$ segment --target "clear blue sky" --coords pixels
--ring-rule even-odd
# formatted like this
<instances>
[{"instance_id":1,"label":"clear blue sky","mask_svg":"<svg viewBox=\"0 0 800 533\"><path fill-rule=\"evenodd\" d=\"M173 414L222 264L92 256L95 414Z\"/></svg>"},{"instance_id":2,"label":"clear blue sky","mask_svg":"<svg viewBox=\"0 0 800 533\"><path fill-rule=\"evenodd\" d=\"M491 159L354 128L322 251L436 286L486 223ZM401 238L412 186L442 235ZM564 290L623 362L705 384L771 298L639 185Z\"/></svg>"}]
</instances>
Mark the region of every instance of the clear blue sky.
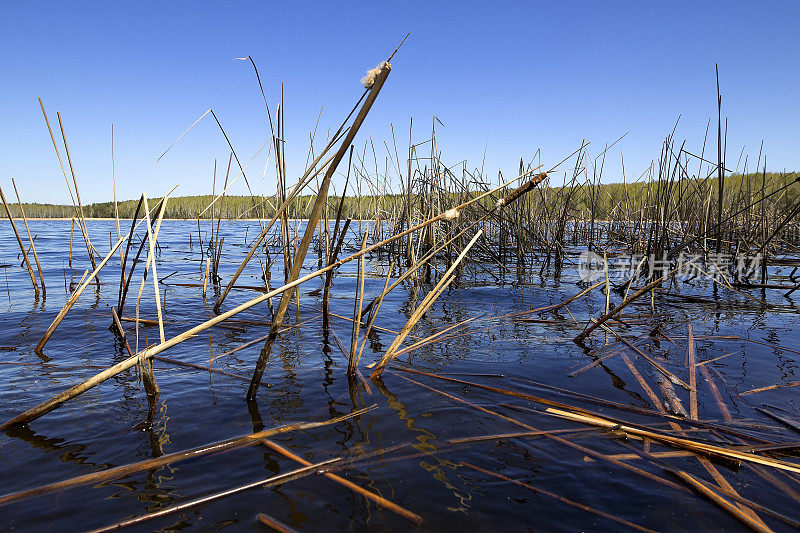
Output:
<instances>
[{"instance_id":1,"label":"clear blue sky","mask_svg":"<svg viewBox=\"0 0 800 533\"><path fill-rule=\"evenodd\" d=\"M388 2L348 3L326 2L3 2L0 36L0 183L7 191L14 176L26 201L69 203L69 198L35 97L42 96L52 122L61 110L84 202L111 200L110 128L114 122L119 198L133 198L143 190L154 196L179 183L178 195L209 193L214 158L227 161L227 145L208 116L156 165L156 157L209 106L217 113L242 159L248 159L268 138L267 120L251 67L233 58L252 55L258 64L270 102L274 107L285 83L288 169L292 180L302 172L309 136L323 105L319 136L340 121L362 91L359 81L365 70L386 57L407 32L413 33L394 60L392 74L356 143L360 145L371 135L382 163L393 122L401 152L407 141L409 118L414 117L415 140L427 139L433 114L446 125L437 132L446 163L467 159L471 168L479 166L486 150L486 173L514 175L520 156L528 160L541 148L544 163L555 163L587 139L593 156L626 131L628 137L608 155L605 179L617 180L621 147L629 177L641 173L659 153L661 141L682 114L676 137L699 151L708 118L716 116L714 64L719 62L725 115L729 119L728 164L733 167L743 146L753 160L763 139L770 169L800 169L800 62L797 29L799 2L523 2ZM274 193L276 183L271 165L263 181L264 158L256 159L247 172L257 193Z\"/></svg>"}]
</instances>

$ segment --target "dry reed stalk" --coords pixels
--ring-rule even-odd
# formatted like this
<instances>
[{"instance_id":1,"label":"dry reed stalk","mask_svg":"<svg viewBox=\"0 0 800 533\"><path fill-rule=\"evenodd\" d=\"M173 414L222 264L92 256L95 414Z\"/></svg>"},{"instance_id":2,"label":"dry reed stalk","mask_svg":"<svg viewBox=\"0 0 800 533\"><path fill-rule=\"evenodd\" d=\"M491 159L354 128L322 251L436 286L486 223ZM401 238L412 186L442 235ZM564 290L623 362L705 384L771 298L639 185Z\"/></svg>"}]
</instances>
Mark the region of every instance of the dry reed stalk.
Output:
<instances>
[{"instance_id":1,"label":"dry reed stalk","mask_svg":"<svg viewBox=\"0 0 800 533\"><path fill-rule=\"evenodd\" d=\"M208 372L214 374L222 375L242 381L249 382L249 378L229 372L201 365L176 360L160 356L153 356L153 360L164 362L172 365L185 367L186 368L191 368Z\"/></svg>"},{"instance_id":2,"label":"dry reed stalk","mask_svg":"<svg viewBox=\"0 0 800 533\"><path fill-rule=\"evenodd\" d=\"M394 267L394 261L392 261L388 269L383 288L383 292L377 301L375 311L371 314L366 327L364 335L364 339L358 352L354 366L358 371L358 365L364 349L367 343L370 334L373 328L374 323L383 301L383 293L385 293L387 285ZM366 387L369 387L365 380L361 379L364 381Z\"/></svg>"},{"instance_id":3,"label":"dry reed stalk","mask_svg":"<svg viewBox=\"0 0 800 533\"><path fill-rule=\"evenodd\" d=\"M541 312L546 311L553 313L559 309L566 306L571 303L575 300L585 295L607 282L605 280L601 280L590 286L576 294L566 299L560 303L556 305L543 308L532 311L537 311Z\"/></svg>"},{"instance_id":4,"label":"dry reed stalk","mask_svg":"<svg viewBox=\"0 0 800 533\"><path fill-rule=\"evenodd\" d=\"M92 530L91 533L99 533L111 531L138 524L200 505L255 488L261 487L265 488L279 485L311 474L318 473L326 467L341 461L341 458L334 458L273 476L254 482L203 497L180 504L164 508L151 513Z\"/></svg>"},{"instance_id":5,"label":"dry reed stalk","mask_svg":"<svg viewBox=\"0 0 800 533\"><path fill-rule=\"evenodd\" d=\"M578 430L570 429L557 429L559 430L537 431L530 431L509 433L486 435L470 437L450 439L445 442L452 445L479 442L489 440L493 440L530 437L540 437L546 435L561 434L580 435L588 433L598 433L593 429L582 429ZM610 455L608 457L614 457Z\"/></svg>"},{"instance_id":6,"label":"dry reed stalk","mask_svg":"<svg viewBox=\"0 0 800 533\"><path fill-rule=\"evenodd\" d=\"M124 314L124 302L127 292L127 287L133 272L133 266L127 282L125 273L128 255L136 224L143 202L143 196L140 196L131 222L131 227L128 236L124 254L122 256L121 265L120 282L118 294L117 309L118 314Z\"/></svg>"},{"instance_id":7,"label":"dry reed stalk","mask_svg":"<svg viewBox=\"0 0 800 533\"><path fill-rule=\"evenodd\" d=\"M39 282L41 285L43 299L46 298L46 288L41 267L34 243L34 239L31 235L24 209L21 199L16 186L13 176L11 179L20 210L20 213L24 223L30 244L29 250L32 251L36 265L39 277Z\"/></svg>"},{"instance_id":8,"label":"dry reed stalk","mask_svg":"<svg viewBox=\"0 0 800 533\"><path fill-rule=\"evenodd\" d=\"M337 210L333 233L326 242L326 265L335 262L338 256L345 238L349 226L352 220L351 218L347 218L340 232L339 232L346 192L349 184L350 172L352 165L352 157L354 148L351 144L346 178ZM323 282L323 296L322 300L323 320L323 330L327 332L329 324L329 300L334 271L327 272ZM325 235L328 236L329 222L327 215L327 204L326 206L326 218L324 222ZM331 250L330 244L334 243Z\"/></svg>"},{"instance_id":9,"label":"dry reed stalk","mask_svg":"<svg viewBox=\"0 0 800 533\"><path fill-rule=\"evenodd\" d=\"M599 357L594 361L568 374L568 377L575 377L601 364L612 357L620 353L620 351L613 351L609 353Z\"/></svg>"},{"instance_id":10,"label":"dry reed stalk","mask_svg":"<svg viewBox=\"0 0 800 533\"><path fill-rule=\"evenodd\" d=\"M296 252L288 277L287 282L292 282L298 279L310 242L314 235L317 224L327 203L327 195L331 180L335 171L364 121L391 71L391 67L388 63L384 63L361 108L355 118L341 145L327 169L320 185L311 214L307 222L306 230ZM248 398L254 398L261 380L272 345L277 337L277 332L280 327L294 291L284 291L280 303L273 318L270 337L268 338L257 362L249 389L247 393ZM360 258L366 251L362 250Z\"/></svg>"},{"instance_id":11,"label":"dry reed stalk","mask_svg":"<svg viewBox=\"0 0 800 533\"><path fill-rule=\"evenodd\" d=\"M64 146L65 152L73 181L75 196L77 203L79 219L78 221L79 225L82 229L87 245L87 249L92 267L96 269L95 255L97 252L89 239L85 216L79 193L76 176L66 138L65 132L61 118L60 112L57 112L57 116ZM99 275L96 280L99 284Z\"/></svg>"},{"instance_id":12,"label":"dry reed stalk","mask_svg":"<svg viewBox=\"0 0 800 533\"><path fill-rule=\"evenodd\" d=\"M693 452L687 451L665 451L663 452L648 452L647 454L633 453L608 454L608 456L621 461L642 460L646 460L652 458L660 459L669 458L675 458L694 457L697 455ZM584 457L584 462L595 462L595 460L589 457ZM643 439L643 442L647 443L646 439Z\"/></svg>"},{"instance_id":13,"label":"dry reed stalk","mask_svg":"<svg viewBox=\"0 0 800 533\"><path fill-rule=\"evenodd\" d=\"M265 341L270 335L266 335L247 342L233 349L213 357L209 361L211 362L231 354L260 342ZM306 324L318 318L321 315L315 315L315 316L298 323L283 327L279 332L282 333Z\"/></svg>"},{"instance_id":14,"label":"dry reed stalk","mask_svg":"<svg viewBox=\"0 0 800 533\"><path fill-rule=\"evenodd\" d=\"M111 307L112 319L116 330L121 339L125 339L125 332L114 307Z\"/></svg>"},{"instance_id":15,"label":"dry reed stalk","mask_svg":"<svg viewBox=\"0 0 800 533\"><path fill-rule=\"evenodd\" d=\"M285 210L289 207L291 202L302 189L304 187L321 172L325 169L336 156L336 153L332 156L316 169L317 165L329 148L333 146L334 142L338 140L338 136L334 136L328 146L317 158L307 170L297 183L289 196L279 205L270 221L253 242L249 251L225 288L214 306L214 310L218 312L228 293L250 260L255 254L271 228Z\"/></svg>"},{"instance_id":16,"label":"dry reed stalk","mask_svg":"<svg viewBox=\"0 0 800 533\"><path fill-rule=\"evenodd\" d=\"M786 418L762 408L756 407L757 411L780 423L784 426L800 434L800 425Z\"/></svg>"},{"instance_id":17,"label":"dry reed stalk","mask_svg":"<svg viewBox=\"0 0 800 533\"><path fill-rule=\"evenodd\" d=\"M143 192L142 197L144 201L147 236L149 250L136 303L136 347L138 352L139 313L141 297L145 286L146 280L151 264L153 269L152 276L157 313L160 341L164 343L165 339L157 272L156 267L155 248L166 207L167 198L163 198L154 232L151 227L150 212L147 196ZM139 364L144 385L148 397L157 397L160 393L152 366L152 361L140 357Z\"/></svg>"},{"instance_id":18,"label":"dry reed stalk","mask_svg":"<svg viewBox=\"0 0 800 533\"><path fill-rule=\"evenodd\" d=\"M165 342L162 312L160 295L159 291L155 251L156 242L166 208L167 198L162 199L162 204L156 224L155 232L152 231L149 215L149 207L146 194L143 193L145 209L147 236L148 234L149 250L148 257L146 261L143 278L146 277L149 268L152 263L152 277L158 320L160 342Z\"/></svg>"},{"instance_id":19,"label":"dry reed stalk","mask_svg":"<svg viewBox=\"0 0 800 533\"><path fill-rule=\"evenodd\" d=\"M329 473L323 473L324 476L368 499L380 507L387 509L419 526L423 523L422 517L378 495L359 486L335 474ZM274 442L267 439L261 439L264 445L275 452L300 464L308 466L312 464Z\"/></svg>"},{"instance_id":20,"label":"dry reed stalk","mask_svg":"<svg viewBox=\"0 0 800 533\"><path fill-rule=\"evenodd\" d=\"M589 506L574 501L556 494L512 478L506 476L477 466L467 462L461 461L458 466L467 467L479 472L522 487L532 491L537 494L547 496L558 501L592 514L599 516L639 531L654 533L654 530L639 525Z\"/></svg>"},{"instance_id":21,"label":"dry reed stalk","mask_svg":"<svg viewBox=\"0 0 800 533\"><path fill-rule=\"evenodd\" d=\"M72 254L73 242L74 230L75 218L73 217L71 218L70 233L69 251L68 260L68 264L71 269L72 267Z\"/></svg>"},{"instance_id":22,"label":"dry reed stalk","mask_svg":"<svg viewBox=\"0 0 800 533\"><path fill-rule=\"evenodd\" d=\"M116 190L115 167L114 144L114 125L112 122L111 127L111 152L112 174L112 185L114 208L115 225L118 239L121 239L121 232L118 206ZM123 253L120 248L120 259L122 264L123 258Z\"/></svg>"},{"instance_id":23,"label":"dry reed stalk","mask_svg":"<svg viewBox=\"0 0 800 533\"><path fill-rule=\"evenodd\" d=\"M39 287L35 278L34 273L24 246L18 232L11 212L1 188L0 189L0 198L2 201L7 215L23 256L31 281L35 291L35 296L38 300L39 292Z\"/></svg>"},{"instance_id":24,"label":"dry reed stalk","mask_svg":"<svg viewBox=\"0 0 800 533\"><path fill-rule=\"evenodd\" d=\"M323 422L299 422L285 425L222 441L207 444L202 446L168 454L162 456L79 476L66 480L10 494L0 497L0 506L28 498L90 484L97 484L112 480L122 478L146 470L153 470L160 467L185 460L198 458L206 455L259 444L261 439L293 431L304 430L333 425L370 411L377 407L373 405Z\"/></svg>"},{"instance_id":25,"label":"dry reed stalk","mask_svg":"<svg viewBox=\"0 0 800 533\"><path fill-rule=\"evenodd\" d=\"M483 234L483 230L479 230L456 259L450 267L442 276L437 284L426 296L411 316L380 360L374 368L370 376L373 380L380 377L386 366L394 357L405 339L419 320L430 308L446 288L455 278L453 273L469 251Z\"/></svg>"},{"instance_id":26,"label":"dry reed stalk","mask_svg":"<svg viewBox=\"0 0 800 533\"><path fill-rule=\"evenodd\" d=\"M349 217L345 222L340 233L338 231L338 223L335 227L333 236L335 243L332 251L328 255L326 264L329 265L335 263L340 252L347 231L352 220ZM330 269L326 274L323 283L322 312L323 310L323 330L328 328L330 312L329 311L329 298L334 272Z\"/></svg>"},{"instance_id":27,"label":"dry reed stalk","mask_svg":"<svg viewBox=\"0 0 800 533\"><path fill-rule=\"evenodd\" d=\"M68 191L70 195L75 212L73 219L82 219L76 203L75 196L72 191L60 153L59 149L46 113L41 98L37 98L44 117L53 146L57 156ZM79 229L80 229L91 261L94 269L94 262L93 247L86 231L86 228L78 222ZM62 127L62 137L64 136ZM59 122L60 124L60 115Z\"/></svg>"},{"instance_id":28,"label":"dry reed stalk","mask_svg":"<svg viewBox=\"0 0 800 533\"><path fill-rule=\"evenodd\" d=\"M463 335L463 332L449 336L442 336L451 331L479 318L480 317L476 316L462 321L437 332L410 345L397 351L395 357L415 350L431 344L445 341L453 338L457 338ZM447 374L454 375L451 372Z\"/></svg>"},{"instance_id":29,"label":"dry reed stalk","mask_svg":"<svg viewBox=\"0 0 800 533\"><path fill-rule=\"evenodd\" d=\"M357 283L358 287L357 295L354 299L354 313L351 336L351 345L348 364L348 375L352 376L356 374L358 361L357 354L360 333L365 277L365 259L363 252L366 247L369 234L369 230L367 230L364 235L361 246L362 256L359 258Z\"/></svg>"},{"instance_id":30,"label":"dry reed stalk","mask_svg":"<svg viewBox=\"0 0 800 533\"><path fill-rule=\"evenodd\" d=\"M702 465L717 482L722 489L730 491L738 496L738 494L710 461L704 455L698 455L698 459ZM659 411L666 413L655 394L627 356L623 354L622 356L628 366L646 393ZM740 506L742 512L749 516L755 521L761 521L756 514L750 509L745 506ZM684 434L678 424L670 421L670 426L674 429ZM698 450L690 450L697 455Z\"/></svg>"},{"instance_id":31,"label":"dry reed stalk","mask_svg":"<svg viewBox=\"0 0 800 533\"><path fill-rule=\"evenodd\" d=\"M664 403L669 409L671 413L685 418L689 416L682 404L680 399L675 392L675 390L671 382L662 375L664 374L656 373L655 378L657 384L662 393L662 398L664 399Z\"/></svg>"},{"instance_id":32,"label":"dry reed stalk","mask_svg":"<svg viewBox=\"0 0 800 533\"><path fill-rule=\"evenodd\" d=\"M210 266L210 262L209 258L205 258L205 265L206 263L205 274L203 280L203 286L202 295L204 299L206 298L207 286L208 279L209 275Z\"/></svg>"}]
</instances>

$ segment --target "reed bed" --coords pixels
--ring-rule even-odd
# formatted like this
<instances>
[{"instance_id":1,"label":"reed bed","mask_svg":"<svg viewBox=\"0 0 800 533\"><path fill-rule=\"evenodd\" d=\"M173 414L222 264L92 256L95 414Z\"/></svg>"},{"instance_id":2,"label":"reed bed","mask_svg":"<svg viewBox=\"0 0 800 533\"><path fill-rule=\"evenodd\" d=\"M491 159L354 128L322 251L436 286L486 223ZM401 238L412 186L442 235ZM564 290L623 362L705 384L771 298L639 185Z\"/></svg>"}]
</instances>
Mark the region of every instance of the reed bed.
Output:
<instances>
[{"instance_id":1,"label":"reed bed","mask_svg":"<svg viewBox=\"0 0 800 533\"><path fill-rule=\"evenodd\" d=\"M117 202L114 189L113 215L116 233L106 254L100 254L90 238L90 217L108 212L109 206L82 204L61 115L57 114L66 167L41 99L40 105L70 196L69 266L85 260L72 256L72 230L77 224L90 259L82 277L69 293L30 353L57 360L65 354L45 346L93 282L95 299L111 309L102 316L120 350L106 365L85 365L69 383L20 406L0 426L7 438L36 442L29 431L61 406L85 405L96 386L111 389L133 369L139 375L148 405L144 424L150 433L172 382L155 377L193 372L236 383L254 425L253 433L179 451L164 451L162 442L152 438L149 458L0 495L0 506L22 505L26 500L78 488L93 495L99 484L159 471L190 459L213 463L225 454L262 445L273 472L237 484L221 475L212 490L107 522L99 531L123 528L231 500L251 491L298 486L319 475L336 484L309 499L322 508L326 496L366 507L397 529L437 520L409 491L383 495L367 474L374 465L425 463L440 481L446 468L482 491L530 492L603 522L642 531L660 529L651 517L620 516L580 495L564 494L525 475L502 473L494 455L554 449L569 458L558 464L578 478L601 463L605 477L623 473L643 486L756 531L799 526L795 503L800 502L799 423L789 405L754 404L749 398L795 390L800 381L787 381L737 391L717 369L745 351L706 356L714 343L752 343L794 361L800 351L778 342L718 335L704 324L704 309L720 311L727 297L774 313L800 286L800 177L795 173L769 173L762 153L751 171L727 167L719 112L716 163L667 136L656 161L632 183L602 184L605 158L611 156L614 143L592 158L587 142L552 166L520 160L516 177L489 177L482 169L444 163L435 118L425 139L415 141L412 126L402 159L395 140L379 155L372 141L359 140L358 133L390 77L392 56L367 73L355 105L319 151L312 131L307 167L294 184L286 169L283 89L277 109L272 110L254 60L249 58L267 109L276 190L254 194L239 155L212 109L202 115L213 117L230 150L220 192L215 160L210 197L179 198L141 196L137 202ZM258 405L274 396L270 373L278 363L292 371L309 355L300 338L322 339L323 355L330 362L331 337L342 353L341 376L348 388L328 405L353 405L349 412L264 429ZM518 343L534 358L537 344L525 337L497 338L496 332L523 331L533 328L545 346L560 344L576 363L550 382L515 375L513 365L502 373L450 370L448 353L477 337L488 351L501 342ZM271 439L294 432L340 428L366 435L365 426L385 424L394 414L416 440L413 451L365 439L352 449L298 448ZM0 193L20 253L16 267L28 273L36 302L46 298L45 280L28 217L61 211L20 201L14 206ZM508 286L558 296L545 305L516 305L505 314L469 312L458 317L447 314L461 291ZM477 424L454 426L457 435L440 441L430 436L391 386ZM184 239L185 269L162 258L163 236L173 217L198 221ZM564 386L606 372L617 389L631 392L627 402ZM282 532L294 529L280 509L253 511L252 521ZM209 345L208 360L194 362L161 354L205 339ZM200 313L170 306L167 289L190 295ZM243 216L258 222L255 233L231 236L228 228ZM125 313L128 292L135 275L140 282L133 313ZM745 490L755 480L781 499L771 500ZM119 257L119 283L100 272ZM241 175L249 191L245 197L228 193ZM401 309L393 299L404 292L400 322L387 315ZM222 333L230 337L212 356L213 345ZM340 196L332 193L336 176L344 178ZM694 291L697 284L710 284L713 295ZM27 232L27 247L16 225L20 217ZM431 331L430 315L447 316ZM611 266L624 265L623 276L612 275ZM127 234L120 229L124 218L132 219ZM117 289L113 306L103 295ZM146 328L158 328L152 344ZM546 283L563 283L556 292ZM349 331L349 346L339 339Z\"/></svg>"}]
</instances>

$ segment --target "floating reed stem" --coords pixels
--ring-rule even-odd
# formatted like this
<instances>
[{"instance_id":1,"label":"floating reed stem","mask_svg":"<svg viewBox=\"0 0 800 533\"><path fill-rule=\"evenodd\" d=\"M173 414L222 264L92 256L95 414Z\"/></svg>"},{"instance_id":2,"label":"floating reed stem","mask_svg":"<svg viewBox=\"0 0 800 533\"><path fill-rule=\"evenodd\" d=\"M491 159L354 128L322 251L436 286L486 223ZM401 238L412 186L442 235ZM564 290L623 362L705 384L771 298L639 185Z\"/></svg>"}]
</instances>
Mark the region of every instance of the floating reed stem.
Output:
<instances>
[{"instance_id":1,"label":"floating reed stem","mask_svg":"<svg viewBox=\"0 0 800 533\"><path fill-rule=\"evenodd\" d=\"M423 523L422 517L396 504L341 477L332 473L325 473L324 476L347 488L371 501L377 505L393 512L419 526ZM300 464L308 466L312 464L274 442L264 438L262 441L265 446L279 454Z\"/></svg>"}]
</instances>

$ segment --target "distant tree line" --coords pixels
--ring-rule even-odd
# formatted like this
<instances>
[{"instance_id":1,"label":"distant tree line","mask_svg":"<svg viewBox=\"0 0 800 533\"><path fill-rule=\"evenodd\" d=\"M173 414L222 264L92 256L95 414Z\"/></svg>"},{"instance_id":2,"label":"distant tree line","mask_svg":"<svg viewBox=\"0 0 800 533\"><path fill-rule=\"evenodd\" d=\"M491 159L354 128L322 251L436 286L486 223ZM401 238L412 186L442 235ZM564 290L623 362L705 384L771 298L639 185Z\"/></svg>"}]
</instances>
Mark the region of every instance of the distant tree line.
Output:
<instances>
[{"instance_id":1,"label":"distant tree line","mask_svg":"<svg viewBox=\"0 0 800 533\"><path fill-rule=\"evenodd\" d=\"M169 198L164 218L181 219L196 219L203 212L201 219L271 218L277 206L275 196L226 196L207 209L214 197L208 195ZM601 219L619 216L619 211L632 212L645 205L649 197L649 192L656 182L619 183L592 185L584 182L574 184L574 205L578 211L572 215L584 217L593 213L595 218ZM751 203L759 199L763 190L765 196L794 179L794 175L769 174L733 174L725 178L725 196ZM402 211L404 197L395 193L375 196L345 197L343 205L343 216L348 218L381 219L391 218ZM77 215L74 206L34 203L24 203L25 215L30 218L70 218ZM800 196L800 183L796 182L780 194L768 199L767 205L777 210L788 209ZM315 199L313 194L295 198L288 208L289 218L308 218ZM114 202L101 202L82 206L85 218L115 218ZM717 183L716 177L705 180L692 180L691 184L681 179L682 186L702 189L706 191L716 191ZM117 208L120 218L132 218L139 200L120 201ZM340 197L330 196L329 201L329 217L333 218L340 202ZM10 204L14 217L20 217L19 205ZM551 192L556 193L564 187L550 187L545 197ZM157 204L158 198L149 199L151 208Z\"/></svg>"}]
</instances>

